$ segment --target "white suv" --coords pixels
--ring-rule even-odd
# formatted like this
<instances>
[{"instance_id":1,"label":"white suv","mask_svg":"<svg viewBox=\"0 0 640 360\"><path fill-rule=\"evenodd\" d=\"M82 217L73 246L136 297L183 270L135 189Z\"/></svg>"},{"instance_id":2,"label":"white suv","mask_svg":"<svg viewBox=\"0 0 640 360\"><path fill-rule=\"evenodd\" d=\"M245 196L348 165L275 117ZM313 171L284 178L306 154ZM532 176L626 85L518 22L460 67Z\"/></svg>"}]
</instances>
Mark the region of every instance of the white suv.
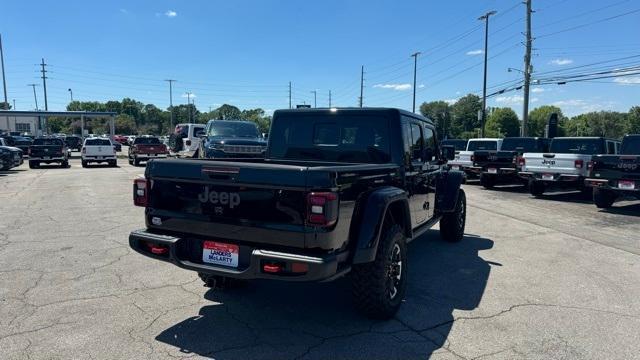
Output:
<instances>
[{"instance_id":1,"label":"white suv","mask_svg":"<svg viewBox=\"0 0 640 360\"><path fill-rule=\"evenodd\" d=\"M180 124L176 125L174 133L171 136L169 140L169 146L172 156L183 157L194 157L199 147L201 139L199 135L204 134L206 124L199 124L189 123L187 124Z\"/></svg>"},{"instance_id":2,"label":"white suv","mask_svg":"<svg viewBox=\"0 0 640 360\"><path fill-rule=\"evenodd\" d=\"M101 163L106 162L112 167L117 167L117 162L116 151L113 144L109 138L99 138L95 137L85 139L82 147L81 154L82 166L85 167L90 163Z\"/></svg>"}]
</instances>

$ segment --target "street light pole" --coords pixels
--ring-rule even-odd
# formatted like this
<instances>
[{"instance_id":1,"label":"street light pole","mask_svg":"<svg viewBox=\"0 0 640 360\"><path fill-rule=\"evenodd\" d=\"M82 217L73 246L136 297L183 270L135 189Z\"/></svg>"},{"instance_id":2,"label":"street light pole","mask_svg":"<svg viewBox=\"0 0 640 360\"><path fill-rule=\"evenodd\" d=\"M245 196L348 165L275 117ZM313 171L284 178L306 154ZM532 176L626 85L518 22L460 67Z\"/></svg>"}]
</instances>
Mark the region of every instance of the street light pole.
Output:
<instances>
[{"instance_id":1,"label":"street light pole","mask_svg":"<svg viewBox=\"0 0 640 360\"><path fill-rule=\"evenodd\" d=\"M415 113L416 97L416 88L417 68L417 58L421 53L422 52L417 52L413 54L410 56L414 57L414 62L413 91L413 101L412 112Z\"/></svg>"},{"instance_id":2,"label":"street light pole","mask_svg":"<svg viewBox=\"0 0 640 360\"><path fill-rule=\"evenodd\" d=\"M169 84L170 100L170 104L169 108L170 112L170 126L173 127L174 118L172 100L172 83L176 81L177 80L171 79L166 79L165 82L166 80Z\"/></svg>"},{"instance_id":3,"label":"street light pole","mask_svg":"<svg viewBox=\"0 0 640 360\"><path fill-rule=\"evenodd\" d=\"M35 104L35 108L37 112L38 110L38 105L37 96L35 88L38 85L36 84L27 84L27 86L31 86L33 89L34 98Z\"/></svg>"},{"instance_id":4,"label":"street light pole","mask_svg":"<svg viewBox=\"0 0 640 360\"><path fill-rule=\"evenodd\" d=\"M191 110L190 101L190 97L192 93L190 92L186 92L187 96L187 102L189 114L189 122L190 124L192 119Z\"/></svg>"},{"instance_id":5,"label":"street light pole","mask_svg":"<svg viewBox=\"0 0 640 360\"><path fill-rule=\"evenodd\" d=\"M4 108L5 110L9 110L9 104L7 98L6 77L5 78L4 59L3 54L2 39L0 34L0 62L1 66L3 83L4 99Z\"/></svg>"},{"instance_id":6,"label":"street light pole","mask_svg":"<svg viewBox=\"0 0 640 360\"><path fill-rule=\"evenodd\" d=\"M68 89L68 90L70 94L70 96L71 102L75 101L73 99L73 92L71 88Z\"/></svg>"},{"instance_id":7,"label":"street light pole","mask_svg":"<svg viewBox=\"0 0 640 360\"><path fill-rule=\"evenodd\" d=\"M317 106L317 90L314 90L310 92L314 94L314 108L318 107Z\"/></svg>"},{"instance_id":8,"label":"street light pole","mask_svg":"<svg viewBox=\"0 0 640 360\"><path fill-rule=\"evenodd\" d=\"M486 112L486 98L487 76L488 48L489 22L489 17L496 14L496 11L491 11L478 18L478 20L485 20L485 33L484 56L484 68L483 89L482 108L481 131L481 136L483 137L485 132Z\"/></svg>"}]
</instances>

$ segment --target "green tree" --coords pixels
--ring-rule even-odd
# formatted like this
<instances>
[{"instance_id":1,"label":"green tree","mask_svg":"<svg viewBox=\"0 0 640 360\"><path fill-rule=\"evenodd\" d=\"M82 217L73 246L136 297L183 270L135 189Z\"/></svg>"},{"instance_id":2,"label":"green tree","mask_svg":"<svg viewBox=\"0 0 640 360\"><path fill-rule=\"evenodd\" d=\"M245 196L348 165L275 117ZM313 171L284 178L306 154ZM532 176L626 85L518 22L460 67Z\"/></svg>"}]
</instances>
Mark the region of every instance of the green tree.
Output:
<instances>
[{"instance_id":1,"label":"green tree","mask_svg":"<svg viewBox=\"0 0 640 360\"><path fill-rule=\"evenodd\" d=\"M489 115L485 127L485 134L489 137L515 137L520 135L520 122L516 113L510 108L495 108Z\"/></svg>"},{"instance_id":2,"label":"green tree","mask_svg":"<svg viewBox=\"0 0 640 360\"><path fill-rule=\"evenodd\" d=\"M564 126L567 120L567 119L563 114L561 109L555 106L545 105L546 106L541 106L529 112L529 116L527 125L528 131L528 136L537 136L541 137L545 135L545 128L548 123L549 118L552 113L557 113L559 122L559 133L561 136L564 132Z\"/></svg>"},{"instance_id":3,"label":"green tree","mask_svg":"<svg viewBox=\"0 0 640 360\"><path fill-rule=\"evenodd\" d=\"M627 121L626 132L629 134L640 134L640 106L633 106L629 111L627 115Z\"/></svg>"},{"instance_id":4,"label":"green tree","mask_svg":"<svg viewBox=\"0 0 640 360\"><path fill-rule=\"evenodd\" d=\"M459 136L464 132L473 132L475 129L480 127L480 122L478 119L478 113L482 107L480 97L473 94L469 94L456 101L451 107L451 112L453 116L451 123L452 123L451 130L453 136Z\"/></svg>"},{"instance_id":5,"label":"green tree","mask_svg":"<svg viewBox=\"0 0 640 360\"><path fill-rule=\"evenodd\" d=\"M451 118L451 111L450 107L448 103L444 101L434 101L432 102L425 102L420 105L420 113L424 116L434 121L438 135L440 139L444 138L446 135L450 133L449 129L450 129L452 125Z\"/></svg>"},{"instance_id":6,"label":"green tree","mask_svg":"<svg viewBox=\"0 0 640 360\"><path fill-rule=\"evenodd\" d=\"M110 100L112 101L108 101L105 103L105 107L106 111L113 112L117 112L115 113L120 114L122 111L122 103L119 103L121 102L114 100Z\"/></svg>"},{"instance_id":7,"label":"green tree","mask_svg":"<svg viewBox=\"0 0 640 360\"><path fill-rule=\"evenodd\" d=\"M224 104L213 111L214 118L218 120L236 120L241 118L241 113L240 109L234 106L226 104Z\"/></svg>"},{"instance_id":8,"label":"green tree","mask_svg":"<svg viewBox=\"0 0 640 360\"><path fill-rule=\"evenodd\" d=\"M567 135L582 136L602 136L610 138L621 138L626 132L628 128L627 114L618 112L606 111L592 112L579 115L574 117L566 123L565 127Z\"/></svg>"},{"instance_id":9,"label":"green tree","mask_svg":"<svg viewBox=\"0 0 640 360\"><path fill-rule=\"evenodd\" d=\"M10 110L12 107L10 103L8 102L0 101L0 110Z\"/></svg>"},{"instance_id":10,"label":"green tree","mask_svg":"<svg viewBox=\"0 0 640 360\"><path fill-rule=\"evenodd\" d=\"M118 134L133 134L137 133L137 129L136 124L134 119L131 115L125 114L118 114L115 119L115 132Z\"/></svg>"}]
</instances>

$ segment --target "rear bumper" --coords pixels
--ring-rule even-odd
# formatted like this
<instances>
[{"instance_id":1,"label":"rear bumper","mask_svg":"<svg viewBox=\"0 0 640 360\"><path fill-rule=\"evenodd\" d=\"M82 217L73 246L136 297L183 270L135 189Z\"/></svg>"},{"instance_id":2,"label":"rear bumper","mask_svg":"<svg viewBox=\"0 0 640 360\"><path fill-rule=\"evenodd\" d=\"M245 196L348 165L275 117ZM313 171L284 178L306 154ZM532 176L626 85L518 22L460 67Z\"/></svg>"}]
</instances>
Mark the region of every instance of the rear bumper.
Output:
<instances>
[{"instance_id":1,"label":"rear bumper","mask_svg":"<svg viewBox=\"0 0 640 360\"><path fill-rule=\"evenodd\" d=\"M549 183L558 182L564 182L568 183L575 182L582 183L586 177L579 175L572 174L550 173L541 173L521 171L517 174L521 177L525 179L531 179L536 181L551 182ZM545 178L542 176L546 174L551 174L554 178Z\"/></svg>"},{"instance_id":2,"label":"rear bumper","mask_svg":"<svg viewBox=\"0 0 640 360\"><path fill-rule=\"evenodd\" d=\"M117 159L116 155L108 155L106 156L83 156L81 157L82 161L89 162L101 162L112 161Z\"/></svg>"},{"instance_id":3,"label":"rear bumper","mask_svg":"<svg viewBox=\"0 0 640 360\"><path fill-rule=\"evenodd\" d=\"M598 179L592 178L588 178L584 180L585 186L606 190L617 192L621 194L632 194L634 195L640 193L640 182L636 181L636 185L634 189L630 189L618 188L616 180Z\"/></svg>"},{"instance_id":4,"label":"rear bumper","mask_svg":"<svg viewBox=\"0 0 640 360\"><path fill-rule=\"evenodd\" d=\"M239 264L237 268L202 263L202 239L189 238L157 234L142 229L131 232L129 236L130 247L141 254L155 259L172 263L181 268L208 274L240 279L270 279L288 281L329 281L346 273L348 269L339 270L338 264L347 259L347 252L319 257L293 253L267 250L245 245L240 246ZM270 273L262 271L265 263L275 263L282 264L285 271L278 273ZM159 245L168 248L168 253L160 255L155 254L150 251L147 244ZM293 263L306 265L308 271L295 273L287 270L292 268Z\"/></svg>"},{"instance_id":5,"label":"rear bumper","mask_svg":"<svg viewBox=\"0 0 640 360\"><path fill-rule=\"evenodd\" d=\"M162 159L167 158L167 154L137 154L133 156L139 160L145 161L151 159Z\"/></svg>"}]
</instances>

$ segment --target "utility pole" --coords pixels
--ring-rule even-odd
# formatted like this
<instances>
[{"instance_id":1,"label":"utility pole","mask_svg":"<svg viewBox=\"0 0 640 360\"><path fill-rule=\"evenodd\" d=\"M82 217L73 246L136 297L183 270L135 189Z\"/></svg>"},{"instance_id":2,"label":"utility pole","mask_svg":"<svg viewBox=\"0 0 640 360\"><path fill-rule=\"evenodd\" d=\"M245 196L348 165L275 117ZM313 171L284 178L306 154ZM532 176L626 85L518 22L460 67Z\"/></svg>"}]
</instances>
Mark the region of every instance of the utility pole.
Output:
<instances>
[{"instance_id":1,"label":"utility pole","mask_svg":"<svg viewBox=\"0 0 640 360\"><path fill-rule=\"evenodd\" d=\"M47 91L46 85L46 81L47 77L46 76L46 72L47 72L45 68L47 65L44 60L42 57L41 68L43 84L44 97L45 105L45 111L48 111Z\"/></svg>"},{"instance_id":2,"label":"utility pole","mask_svg":"<svg viewBox=\"0 0 640 360\"><path fill-rule=\"evenodd\" d=\"M331 99L332 101L331 96L331 90L329 90L329 108L333 107L332 106Z\"/></svg>"},{"instance_id":3,"label":"utility pole","mask_svg":"<svg viewBox=\"0 0 640 360\"><path fill-rule=\"evenodd\" d=\"M416 88L417 68L417 59L421 52L417 52L413 54L410 56L414 57L414 67L413 86L413 101L412 112L415 113L416 97Z\"/></svg>"},{"instance_id":4,"label":"utility pole","mask_svg":"<svg viewBox=\"0 0 640 360\"><path fill-rule=\"evenodd\" d=\"M484 137L485 130L486 116L486 98L487 76L488 50L489 23L489 17L496 14L496 11L491 11L478 18L478 20L485 20L485 32L484 55L484 68L483 87L482 108L481 131L481 137Z\"/></svg>"},{"instance_id":5,"label":"utility pole","mask_svg":"<svg viewBox=\"0 0 640 360\"><path fill-rule=\"evenodd\" d=\"M290 80L289 82L289 109L293 108L292 107L292 85Z\"/></svg>"},{"instance_id":6,"label":"utility pole","mask_svg":"<svg viewBox=\"0 0 640 360\"><path fill-rule=\"evenodd\" d=\"M532 44L531 21L532 7L531 0L525 0L526 8L526 30L525 34L526 38L526 49L524 59L524 85L523 89L524 93L523 100L523 112L522 135L523 137L528 135L528 129L527 122L528 124L529 101L529 95L531 75L531 56Z\"/></svg>"},{"instance_id":7,"label":"utility pole","mask_svg":"<svg viewBox=\"0 0 640 360\"><path fill-rule=\"evenodd\" d=\"M27 84L27 86L31 86L33 89L34 98L35 104L35 108L37 112L38 110L37 94L35 88L38 85L36 84Z\"/></svg>"},{"instance_id":8,"label":"utility pole","mask_svg":"<svg viewBox=\"0 0 640 360\"><path fill-rule=\"evenodd\" d=\"M317 108L317 90L314 90L310 92L314 94L314 108Z\"/></svg>"},{"instance_id":9,"label":"utility pole","mask_svg":"<svg viewBox=\"0 0 640 360\"><path fill-rule=\"evenodd\" d=\"M73 92L71 88L68 89L68 90L70 94L70 98L71 102L75 101L73 99Z\"/></svg>"},{"instance_id":10,"label":"utility pole","mask_svg":"<svg viewBox=\"0 0 640 360\"><path fill-rule=\"evenodd\" d=\"M359 107L362 108L363 106L363 98L364 80L364 66L361 66L361 79L360 88Z\"/></svg>"},{"instance_id":11,"label":"utility pole","mask_svg":"<svg viewBox=\"0 0 640 360\"><path fill-rule=\"evenodd\" d=\"M174 119L173 107L172 102L172 83L176 81L177 80L171 79L165 79L165 81L169 83L170 100L170 104L169 108L170 112L170 127L173 127Z\"/></svg>"},{"instance_id":12,"label":"utility pole","mask_svg":"<svg viewBox=\"0 0 640 360\"><path fill-rule=\"evenodd\" d=\"M15 99L13 99L13 109L16 110Z\"/></svg>"},{"instance_id":13,"label":"utility pole","mask_svg":"<svg viewBox=\"0 0 640 360\"><path fill-rule=\"evenodd\" d=\"M7 110L9 109L9 104L7 98L6 78L5 75L4 62L3 51L1 33L0 36L0 60L2 71L3 86L4 96L4 109Z\"/></svg>"},{"instance_id":14,"label":"utility pole","mask_svg":"<svg viewBox=\"0 0 640 360\"><path fill-rule=\"evenodd\" d=\"M192 116L190 102L190 97L192 93L189 90L187 93L186 91L187 97L187 102L189 114L189 123L193 122L192 121Z\"/></svg>"}]
</instances>

